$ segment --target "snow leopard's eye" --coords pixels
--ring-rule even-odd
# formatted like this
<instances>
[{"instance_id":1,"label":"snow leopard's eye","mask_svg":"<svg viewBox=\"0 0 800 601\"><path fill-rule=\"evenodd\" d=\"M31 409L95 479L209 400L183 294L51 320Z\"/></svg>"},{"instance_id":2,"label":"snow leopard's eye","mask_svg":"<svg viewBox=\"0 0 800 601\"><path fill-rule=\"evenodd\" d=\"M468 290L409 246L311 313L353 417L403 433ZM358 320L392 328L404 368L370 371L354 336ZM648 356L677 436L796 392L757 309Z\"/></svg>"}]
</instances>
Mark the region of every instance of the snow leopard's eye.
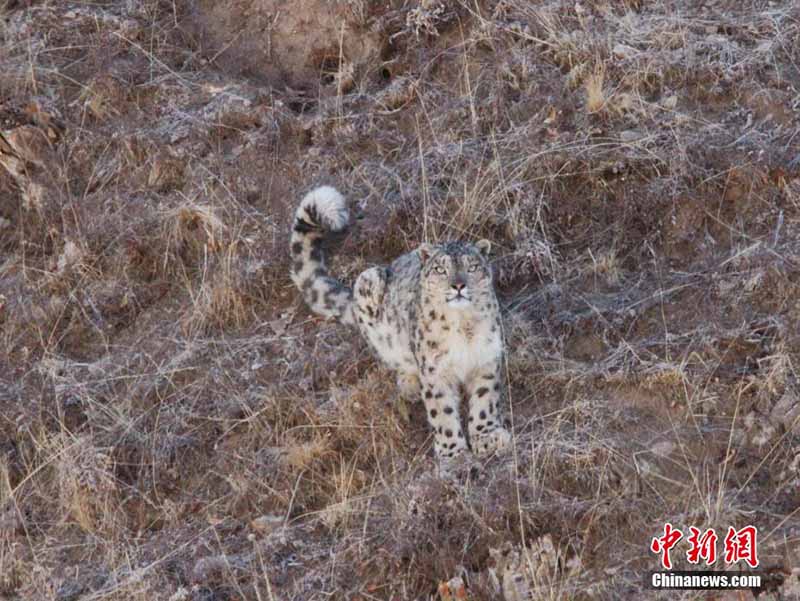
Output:
<instances>
[{"instance_id":1,"label":"snow leopard's eye","mask_svg":"<svg viewBox=\"0 0 800 601\"><path fill-rule=\"evenodd\" d=\"M440 275L442 275L446 273L445 269L441 266L438 265L434 267L435 274L436 273Z\"/></svg>"},{"instance_id":2,"label":"snow leopard's eye","mask_svg":"<svg viewBox=\"0 0 800 601\"><path fill-rule=\"evenodd\" d=\"M469 266L468 271L469 273L473 273L477 271L478 267L478 264L473 264Z\"/></svg>"}]
</instances>

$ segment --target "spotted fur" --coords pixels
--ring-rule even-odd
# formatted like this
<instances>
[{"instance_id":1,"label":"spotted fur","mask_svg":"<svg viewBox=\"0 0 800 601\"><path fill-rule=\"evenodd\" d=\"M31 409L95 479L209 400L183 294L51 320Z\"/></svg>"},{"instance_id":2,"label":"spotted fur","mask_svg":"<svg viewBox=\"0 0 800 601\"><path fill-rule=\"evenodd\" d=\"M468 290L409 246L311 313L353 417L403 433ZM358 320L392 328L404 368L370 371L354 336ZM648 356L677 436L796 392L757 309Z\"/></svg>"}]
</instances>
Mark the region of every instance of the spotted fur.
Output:
<instances>
[{"instance_id":1,"label":"spotted fur","mask_svg":"<svg viewBox=\"0 0 800 601\"><path fill-rule=\"evenodd\" d=\"M345 230L349 224L349 212L344 198L333 187L323 186L314 189L304 197L296 211L290 243L291 263L291 278L303 295L306 302L313 311L321 316L333 318L348 324L353 324L353 297L351 289L329 275L323 250L323 241L328 234Z\"/></svg>"},{"instance_id":2,"label":"spotted fur","mask_svg":"<svg viewBox=\"0 0 800 601\"><path fill-rule=\"evenodd\" d=\"M359 274L352 291L328 275L320 247L326 231L342 231L347 225L347 214L343 198L333 188L318 188L305 197L298 208L291 242L293 259L292 278L314 311L355 325L383 363L397 372L398 386L405 396L421 396L434 434L434 447L438 458L449 460L470 448L478 454L487 454L507 447L511 439L502 418L500 376L504 352L499 306L494 290L491 269L487 259L491 245L486 239L474 244L457 242L426 244L398 258L388 266L373 267ZM467 434L462 427L459 407L463 391L468 399Z\"/></svg>"}]
</instances>

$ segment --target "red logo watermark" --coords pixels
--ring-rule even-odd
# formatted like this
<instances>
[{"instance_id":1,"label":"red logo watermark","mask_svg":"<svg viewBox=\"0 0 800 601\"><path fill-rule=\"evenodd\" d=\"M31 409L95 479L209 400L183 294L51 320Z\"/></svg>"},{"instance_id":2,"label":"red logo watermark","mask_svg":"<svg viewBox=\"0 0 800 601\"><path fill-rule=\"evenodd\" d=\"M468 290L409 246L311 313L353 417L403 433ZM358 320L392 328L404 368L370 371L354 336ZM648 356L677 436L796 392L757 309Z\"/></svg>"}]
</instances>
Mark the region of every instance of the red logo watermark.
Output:
<instances>
[{"instance_id":1,"label":"red logo watermark","mask_svg":"<svg viewBox=\"0 0 800 601\"><path fill-rule=\"evenodd\" d=\"M687 553L687 559L689 563L698 564L701 558L705 561L706 565L713 565L716 561L717 557L716 552L716 545L718 538L713 529L708 529L700 535L700 530L691 525L690 530L691 534L688 539L691 547Z\"/></svg>"},{"instance_id":2,"label":"red logo watermark","mask_svg":"<svg viewBox=\"0 0 800 601\"><path fill-rule=\"evenodd\" d=\"M661 562L664 569L671 569L672 565L670 557L670 551L678 542L683 536L681 531L673 528L670 522L664 524L664 535L660 537L652 539L650 548L653 553L661 553Z\"/></svg>"},{"instance_id":3,"label":"red logo watermark","mask_svg":"<svg viewBox=\"0 0 800 601\"><path fill-rule=\"evenodd\" d=\"M737 530L730 526L724 539L724 564L732 565L744 560L750 568L756 568L759 564L757 556L757 528L749 525ZM699 564L701 560L710 567L717 561L717 546L718 536L712 527L702 532L694 526L689 526L690 535L686 539L690 546L686 553L687 561L692 564ZM670 552L684 536L682 531L673 527L668 521L664 526L663 535L653 538L650 547L651 552L661 555L660 559L663 568L668 570L672 569L672 562L670 556Z\"/></svg>"},{"instance_id":4,"label":"red logo watermark","mask_svg":"<svg viewBox=\"0 0 800 601\"><path fill-rule=\"evenodd\" d=\"M728 532L724 540L725 550L725 563L730 564L736 563L742 559L752 568L756 568L759 563L757 557L757 528L749 525L737 531L733 527L729 527Z\"/></svg>"}]
</instances>

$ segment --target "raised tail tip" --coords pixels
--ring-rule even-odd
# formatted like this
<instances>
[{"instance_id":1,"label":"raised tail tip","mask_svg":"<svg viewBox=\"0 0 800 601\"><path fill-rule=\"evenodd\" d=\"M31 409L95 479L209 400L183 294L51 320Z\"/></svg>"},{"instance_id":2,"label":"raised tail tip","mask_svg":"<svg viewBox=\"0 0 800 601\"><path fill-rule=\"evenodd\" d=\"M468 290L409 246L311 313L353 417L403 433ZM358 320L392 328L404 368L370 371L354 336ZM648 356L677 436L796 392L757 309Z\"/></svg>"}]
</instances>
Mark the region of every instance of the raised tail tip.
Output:
<instances>
[{"instance_id":1,"label":"raised tail tip","mask_svg":"<svg viewBox=\"0 0 800 601\"><path fill-rule=\"evenodd\" d=\"M349 213L345 199L336 189L330 186L320 186L307 193L303 198L297 211L297 220L311 224L315 224L331 231L339 231L345 229L349 223Z\"/></svg>"}]
</instances>

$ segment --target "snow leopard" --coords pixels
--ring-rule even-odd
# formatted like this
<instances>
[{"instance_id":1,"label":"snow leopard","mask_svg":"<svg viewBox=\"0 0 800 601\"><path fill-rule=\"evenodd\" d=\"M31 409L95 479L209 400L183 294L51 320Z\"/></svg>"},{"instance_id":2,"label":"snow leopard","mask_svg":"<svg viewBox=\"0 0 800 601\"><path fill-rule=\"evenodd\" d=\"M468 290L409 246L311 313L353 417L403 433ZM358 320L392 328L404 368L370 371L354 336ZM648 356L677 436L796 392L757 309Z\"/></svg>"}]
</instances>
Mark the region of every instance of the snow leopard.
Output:
<instances>
[{"instance_id":1,"label":"snow leopard","mask_svg":"<svg viewBox=\"0 0 800 601\"><path fill-rule=\"evenodd\" d=\"M396 372L400 392L405 398L421 397L434 435L435 456L441 461L450 461L470 450L479 455L491 454L509 447L511 435L505 426L501 406L501 377L505 351L499 304L495 292L492 272L488 258L491 248L490 241L426 243L394 260L390 265L370 267L358 276L352 289L332 277L328 270L323 243L327 236L346 231L350 223L348 205L342 195L332 186L320 186L305 195L296 210L290 242L291 277L309 307L317 314L356 327L383 364ZM467 436L464 431L459 408L462 394L468 399Z\"/></svg>"}]
</instances>

